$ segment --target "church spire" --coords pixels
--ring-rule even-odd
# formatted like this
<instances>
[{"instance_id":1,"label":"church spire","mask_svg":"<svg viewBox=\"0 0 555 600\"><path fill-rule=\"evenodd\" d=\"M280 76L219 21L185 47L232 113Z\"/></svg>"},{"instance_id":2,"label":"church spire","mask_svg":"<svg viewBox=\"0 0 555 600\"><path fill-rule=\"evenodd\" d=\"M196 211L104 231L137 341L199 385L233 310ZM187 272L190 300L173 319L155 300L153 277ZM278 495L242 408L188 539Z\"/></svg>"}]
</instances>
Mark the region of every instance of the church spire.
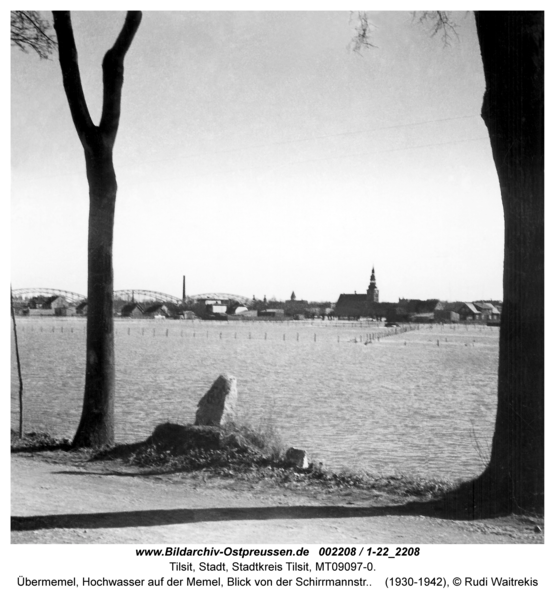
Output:
<instances>
[{"instance_id":1,"label":"church spire","mask_svg":"<svg viewBox=\"0 0 555 600\"><path fill-rule=\"evenodd\" d=\"M375 303L379 302L379 291L377 287L375 272L374 266L373 265L370 280L370 284L367 290L367 298L369 302L375 302Z\"/></svg>"}]
</instances>

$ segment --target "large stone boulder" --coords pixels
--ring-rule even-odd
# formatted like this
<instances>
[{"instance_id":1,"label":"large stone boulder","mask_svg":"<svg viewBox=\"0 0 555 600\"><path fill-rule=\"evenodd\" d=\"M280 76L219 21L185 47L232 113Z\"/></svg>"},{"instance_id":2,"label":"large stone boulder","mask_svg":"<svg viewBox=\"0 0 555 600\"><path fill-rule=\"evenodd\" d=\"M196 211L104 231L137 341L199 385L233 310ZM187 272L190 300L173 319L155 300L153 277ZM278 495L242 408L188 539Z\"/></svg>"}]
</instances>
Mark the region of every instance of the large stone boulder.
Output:
<instances>
[{"instance_id":1,"label":"large stone boulder","mask_svg":"<svg viewBox=\"0 0 555 600\"><path fill-rule=\"evenodd\" d=\"M195 425L200 426L220 426L233 421L237 399L237 381L235 377L230 375L220 375L200 401L197 408L195 420Z\"/></svg>"}]
</instances>

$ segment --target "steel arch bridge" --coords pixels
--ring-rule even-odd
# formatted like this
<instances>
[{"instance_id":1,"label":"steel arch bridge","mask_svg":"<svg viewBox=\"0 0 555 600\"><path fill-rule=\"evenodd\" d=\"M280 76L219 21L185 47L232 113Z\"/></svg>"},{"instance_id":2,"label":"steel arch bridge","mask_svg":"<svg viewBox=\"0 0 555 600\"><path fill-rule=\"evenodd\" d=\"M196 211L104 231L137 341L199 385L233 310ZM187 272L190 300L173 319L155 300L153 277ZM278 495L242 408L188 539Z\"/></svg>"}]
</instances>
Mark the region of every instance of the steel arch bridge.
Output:
<instances>
[{"instance_id":1,"label":"steel arch bridge","mask_svg":"<svg viewBox=\"0 0 555 600\"><path fill-rule=\"evenodd\" d=\"M118 298L129 302L133 300L133 299L138 302L169 302L177 304L182 304L182 299L171 295L156 291L139 289L126 289L124 290L120 290L114 291L114 298Z\"/></svg>"},{"instance_id":2,"label":"steel arch bridge","mask_svg":"<svg viewBox=\"0 0 555 600\"><path fill-rule=\"evenodd\" d=\"M250 299L247 297L233 294L223 293L204 293L206 294L201 294L189 296L186 298L193 300L207 299L224 300L234 300L242 304L250 303Z\"/></svg>"},{"instance_id":3,"label":"steel arch bridge","mask_svg":"<svg viewBox=\"0 0 555 600\"><path fill-rule=\"evenodd\" d=\"M22 298L26 299L38 296L50 297L55 296L64 296L69 302L78 303L86 300L86 296L71 291L49 288L21 288L12 290L12 295L16 298Z\"/></svg>"},{"instance_id":4,"label":"steel arch bridge","mask_svg":"<svg viewBox=\"0 0 555 600\"><path fill-rule=\"evenodd\" d=\"M156 291L139 289L127 289L114 291L114 297L129 302L133 299L143 302L170 302L176 304L182 304L182 299L172 295ZM86 296L73 292L65 290L50 288L20 288L12 290L12 295L16 298L28 299L37 296L51 297L56 295L63 296L71 303L77 303L87 300ZM216 293L209 293L187 296L187 299L195 301L208 298L218 300L233 300L243 304L250 302L250 299L244 296L220 292Z\"/></svg>"},{"instance_id":5,"label":"steel arch bridge","mask_svg":"<svg viewBox=\"0 0 555 600\"><path fill-rule=\"evenodd\" d=\"M136 301L142 301L171 302L177 304L181 304L183 299L164 293L150 290L134 289L128 289L124 290L119 290L114 292L114 296L123 300L130 301L133 299ZM187 296L187 300L192 300L194 301L208 298L218 300L234 300L240 303L245 303L249 301L248 297L226 293L206 293L191 296Z\"/></svg>"}]
</instances>

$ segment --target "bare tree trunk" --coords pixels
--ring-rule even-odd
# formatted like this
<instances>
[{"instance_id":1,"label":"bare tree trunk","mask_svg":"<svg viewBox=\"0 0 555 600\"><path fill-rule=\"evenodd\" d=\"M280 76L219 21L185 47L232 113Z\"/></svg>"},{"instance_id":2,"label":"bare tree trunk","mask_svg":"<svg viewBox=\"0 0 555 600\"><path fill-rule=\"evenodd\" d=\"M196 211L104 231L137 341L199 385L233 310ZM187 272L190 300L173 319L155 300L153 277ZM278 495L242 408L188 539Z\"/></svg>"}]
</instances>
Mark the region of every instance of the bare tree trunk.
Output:
<instances>
[{"instance_id":1,"label":"bare tree trunk","mask_svg":"<svg viewBox=\"0 0 555 600\"><path fill-rule=\"evenodd\" d=\"M82 88L70 13L56 10L53 14L64 86L74 125L84 149L90 199L88 249L88 301L85 392L81 420L73 442L74 447L100 447L114 444L115 360L113 314L113 264L112 257L114 220L117 185L112 156L120 118L124 59L141 21L141 12L128 12L124 25L114 45L106 54L103 61L103 106L100 124L95 126L90 117Z\"/></svg>"},{"instance_id":2,"label":"bare tree trunk","mask_svg":"<svg viewBox=\"0 0 555 600\"><path fill-rule=\"evenodd\" d=\"M117 184L112 162L112 154L110 150L98 150L93 154L86 154L86 160L90 199L88 249L88 302L85 388L82 414L79 427L72 443L77 447L99 447L114 444L115 361L113 314L113 277L112 256L114 220Z\"/></svg>"},{"instance_id":3,"label":"bare tree trunk","mask_svg":"<svg viewBox=\"0 0 555 600\"><path fill-rule=\"evenodd\" d=\"M490 135L493 156L500 182L505 221L504 292L500 337L498 407L490 463L484 474L476 482L475 489L485 502L490 501L496 510L541 510L543 506L544 482L544 74L544 21L542 12L480 12L476 13L477 30L483 60L486 85L482 114Z\"/></svg>"}]
</instances>

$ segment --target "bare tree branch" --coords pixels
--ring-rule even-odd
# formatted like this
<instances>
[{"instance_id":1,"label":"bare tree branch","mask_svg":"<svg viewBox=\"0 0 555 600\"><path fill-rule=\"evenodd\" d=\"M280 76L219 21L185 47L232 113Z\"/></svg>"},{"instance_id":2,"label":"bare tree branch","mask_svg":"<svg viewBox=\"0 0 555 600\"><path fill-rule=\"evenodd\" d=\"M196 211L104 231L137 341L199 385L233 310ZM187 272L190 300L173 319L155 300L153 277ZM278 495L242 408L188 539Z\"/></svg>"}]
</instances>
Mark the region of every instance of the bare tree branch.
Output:
<instances>
[{"instance_id":1,"label":"bare tree branch","mask_svg":"<svg viewBox=\"0 0 555 600\"><path fill-rule=\"evenodd\" d=\"M444 11L422 11L418 19L418 23L425 26L428 26L432 37L441 34L441 38L444 46L450 46L452 35L458 39L457 24L450 19L448 12ZM413 12L413 19L416 19L418 13Z\"/></svg>"},{"instance_id":2,"label":"bare tree branch","mask_svg":"<svg viewBox=\"0 0 555 600\"><path fill-rule=\"evenodd\" d=\"M447 11L421 11L423 12L412 12L413 20L418 19L418 23L428 27L432 37L441 34L441 38L444 46L449 46L453 37L458 38L457 25L450 17ZM355 35L349 44L349 48L360 54L361 49L377 47L372 42L372 34L376 27L370 20L368 12L362 11L355 13L351 12L351 19L356 18L357 22L355 29Z\"/></svg>"},{"instance_id":3,"label":"bare tree branch","mask_svg":"<svg viewBox=\"0 0 555 600\"><path fill-rule=\"evenodd\" d=\"M356 34L349 45L350 50L360 54L362 49L372 47L376 47L371 41L371 33L376 28L369 19L368 13L364 11L359 11L355 14L351 11L351 21L355 15L358 23L355 29Z\"/></svg>"},{"instance_id":4,"label":"bare tree branch","mask_svg":"<svg viewBox=\"0 0 555 600\"><path fill-rule=\"evenodd\" d=\"M141 22L142 13L138 11L129 11L122 29L114 45L106 54L103 61L103 103L102 114L99 128L101 133L113 144L118 131L121 109L121 96L123 83L124 65L124 59Z\"/></svg>"},{"instance_id":5,"label":"bare tree branch","mask_svg":"<svg viewBox=\"0 0 555 600\"><path fill-rule=\"evenodd\" d=\"M73 121L82 144L86 147L90 142L89 137L94 130L94 126L86 102L81 81L78 60L78 55L71 22L71 16L69 11L53 11L54 25L58 40L59 55L64 87Z\"/></svg>"},{"instance_id":6,"label":"bare tree branch","mask_svg":"<svg viewBox=\"0 0 555 600\"><path fill-rule=\"evenodd\" d=\"M50 24L46 19L42 19L37 11L11 11L10 28L11 45L17 47L27 53L29 48L35 51L41 59L47 59L57 45L56 41L49 35L50 31Z\"/></svg>"},{"instance_id":7,"label":"bare tree branch","mask_svg":"<svg viewBox=\"0 0 555 600\"><path fill-rule=\"evenodd\" d=\"M65 90L74 124L83 146L90 149L92 145L99 141L99 134L103 139L103 143L108 147L114 144L119 124L121 109L121 96L123 83L124 63L125 56L130 47L142 19L142 13L138 11L129 11L121 31L113 46L106 54L103 61L103 106L100 124L97 128L90 117L80 77L77 49L74 38L70 11L53 11L55 28L58 38L60 62Z\"/></svg>"}]
</instances>

